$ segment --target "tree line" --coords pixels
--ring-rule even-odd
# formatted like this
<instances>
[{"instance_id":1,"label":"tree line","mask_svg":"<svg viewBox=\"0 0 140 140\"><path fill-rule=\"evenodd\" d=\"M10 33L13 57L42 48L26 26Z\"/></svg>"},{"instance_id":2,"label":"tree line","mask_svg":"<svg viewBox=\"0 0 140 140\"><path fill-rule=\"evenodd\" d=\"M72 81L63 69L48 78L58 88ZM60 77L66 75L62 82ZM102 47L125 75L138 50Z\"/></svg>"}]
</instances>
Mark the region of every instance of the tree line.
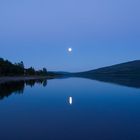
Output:
<instances>
[{"instance_id":1,"label":"tree line","mask_svg":"<svg viewBox=\"0 0 140 140\"><path fill-rule=\"evenodd\" d=\"M25 68L24 65L23 61L22 61L18 63L14 63L14 64L8 60L4 60L3 58L0 58L0 76L31 76L36 75L43 76L47 75L47 70L48 69L44 68L40 70L36 70L32 67L28 68Z\"/></svg>"}]
</instances>

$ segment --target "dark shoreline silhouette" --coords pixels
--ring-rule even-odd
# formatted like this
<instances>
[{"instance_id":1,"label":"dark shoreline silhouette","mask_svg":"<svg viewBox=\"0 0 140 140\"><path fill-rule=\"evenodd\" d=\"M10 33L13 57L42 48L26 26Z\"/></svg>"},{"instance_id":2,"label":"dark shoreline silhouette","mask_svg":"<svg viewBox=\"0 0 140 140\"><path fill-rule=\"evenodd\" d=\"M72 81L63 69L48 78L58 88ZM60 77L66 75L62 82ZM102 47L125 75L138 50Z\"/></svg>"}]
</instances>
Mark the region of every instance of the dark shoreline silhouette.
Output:
<instances>
[{"instance_id":1,"label":"dark shoreline silhouette","mask_svg":"<svg viewBox=\"0 0 140 140\"><path fill-rule=\"evenodd\" d=\"M133 61L119 64L111 66L101 68L84 72L70 73L64 74L64 76L68 78L69 77L85 78L88 79L95 80L103 82L111 83L124 86L136 88L140 88L140 60L135 60L137 61Z\"/></svg>"},{"instance_id":2,"label":"dark shoreline silhouette","mask_svg":"<svg viewBox=\"0 0 140 140\"><path fill-rule=\"evenodd\" d=\"M22 94L24 91L25 86L29 86L28 85L32 87L36 84L35 83L41 84L45 87L47 84L47 80L52 79L60 78L59 79L75 77L78 78L84 78L92 80L95 80L103 82L111 83L115 84L129 87L136 88L140 89L140 61L131 61L133 62L129 62L111 66L98 69L85 72L74 73L62 72L49 72L49 76L31 76L23 77L0 77L0 100L4 99L4 98L9 96L13 93Z\"/></svg>"},{"instance_id":3,"label":"dark shoreline silhouette","mask_svg":"<svg viewBox=\"0 0 140 140\"><path fill-rule=\"evenodd\" d=\"M6 60L2 58L0 58L0 76L34 76L32 75L39 76L44 76L48 75L47 69L45 68L39 70L35 70L33 67L27 68L24 67L24 63L23 61L16 63L13 64L13 63L8 60Z\"/></svg>"},{"instance_id":4,"label":"dark shoreline silhouette","mask_svg":"<svg viewBox=\"0 0 140 140\"><path fill-rule=\"evenodd\" d=\"M129 76L131 75L97 75L83 74L78 73L76 74L67 74L60 78L75 78L73 77L79 78L83 78L93 80L98 80L96 81L111 83L123 86L131 87L132 88L136 88L140 89L140 76L134 75ZM2 100L7 97L8 97L13 94L23 94L24 92L25 87L28 86L32 87L36 85L34 84L39 84L46 88L47 84L47 81L50 79L31 79L33 80L28 80L14 81L2 83L0 85L0 100Z\"/></svg>"},{"instance_id":5,"label":"dark shoreline silhouette","mask_svg":"<svg viewBox=\"0 0 140 140\"><path fill-rule=\"evenodd\" d=\"M78 77L87 78L93 80L95 80L105 82L112 83L124 86L132 87L136 88L140 88L140 60L135 60L137 61L133 61L119 64L111 66L101 68L85 72L79 73L75 73L74 76Z\"/></svg>"}]
</instances>

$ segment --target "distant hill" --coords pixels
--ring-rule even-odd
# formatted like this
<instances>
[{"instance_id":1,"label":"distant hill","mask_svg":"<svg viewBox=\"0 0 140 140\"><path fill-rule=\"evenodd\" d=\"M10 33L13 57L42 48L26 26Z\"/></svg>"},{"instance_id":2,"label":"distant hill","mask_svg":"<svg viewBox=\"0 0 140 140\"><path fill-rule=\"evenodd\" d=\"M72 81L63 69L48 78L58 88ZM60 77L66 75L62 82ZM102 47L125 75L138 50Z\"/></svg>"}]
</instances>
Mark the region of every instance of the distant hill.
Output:
<instances>
[{"instance_id":1,"label":"distant hill","mask_svg":"<svg viewBox=\"0 0 140 140\"><path fill-rule=\"evenodd\" d=\"M102 75L100 74L105 75L131 75L129 74L133 75L137 75L140 74L140 60L135 60L137 61L133 61L119 64L110 66L97 69L84 72L78 73L81 74L97 74L95 75L99 74Z\"/></svg>"},{"instance_id":2,"label":"distant hill","mask_svg":"<svg viewBox=\"0 0 140 140\"><path fill-rule=\"evenodd\" d=\"M71 76L75 77L88 78L86 79L96 80L104 82L107 82L122 85L132 87L140 88L140 60L135 60L137 61L133 61L119 64L110 66L97 69L84 72L75 73L71 74Z\"/></svg>"}]
</instances>

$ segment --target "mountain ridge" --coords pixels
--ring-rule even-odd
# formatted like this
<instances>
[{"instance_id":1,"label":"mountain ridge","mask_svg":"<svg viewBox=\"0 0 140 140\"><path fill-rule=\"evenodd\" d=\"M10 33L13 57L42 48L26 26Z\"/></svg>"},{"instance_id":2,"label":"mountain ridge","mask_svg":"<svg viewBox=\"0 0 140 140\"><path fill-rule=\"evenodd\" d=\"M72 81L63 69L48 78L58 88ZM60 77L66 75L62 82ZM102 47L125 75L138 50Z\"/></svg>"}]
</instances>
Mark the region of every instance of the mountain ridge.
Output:
<instances>
[{"instance_id":1,"label":"mountain ridge","mask_svg":"<svg viewBox=\"0 0 140 140\"><path fill-rule=\"evenodd\" d=\"M91 70L82 72L78 72L74 74L140 74L140 60L133 60L135 61L131 61L122 63L109 66L104 67Z\"/></svg>"},{"instance_id":2,"label":"mountain ridge","mask_svg":"<svg viewBox=\"0 0 140 140\"><path fill-rule=\"evenodd\" d=\"M65 75L68 77L76 77L83 78L87 79L100 81L103 82L115 84L124 86L136 88L140 88L140 60L133 60L135 61L131 61L114 65L105 67L92 70L83 72L72 73Z\"/></svg>"}]
</instances>

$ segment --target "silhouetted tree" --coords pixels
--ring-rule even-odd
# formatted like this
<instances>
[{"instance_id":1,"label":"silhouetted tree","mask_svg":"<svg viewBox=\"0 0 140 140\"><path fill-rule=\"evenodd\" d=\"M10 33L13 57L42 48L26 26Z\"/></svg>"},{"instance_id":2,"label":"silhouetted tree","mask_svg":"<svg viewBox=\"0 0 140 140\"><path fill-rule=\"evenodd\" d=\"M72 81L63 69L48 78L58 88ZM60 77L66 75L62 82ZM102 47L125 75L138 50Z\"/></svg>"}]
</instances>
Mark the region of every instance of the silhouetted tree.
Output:
<instances>
[{"instance_id":1,"label":"silhouetted tree","mask_svg":"<svg viewBox=\"0 0 140 140\"><path fill-rule=\"evenodd\" d=\"M35 75L36 73L34 68L33 67L29 67L31 68L26 69L26 75Z\"/></svg>"},{"instance_id":2,"label":"silhouetted tree","mask_svg":"<svg viewBox=\"0 0 140 140\"><path fill-rule=\"evenodd\" d=\"M48 69L44 68L41 70L36 71L33 67L31 67L27 69L25 69L23 61L22 61L18 63L12 64L10 61L6 60L2 59L4 58L0 58L0 76L13 76L17 75L15 76L20 75L39 75L43 76L47 75L47 70Z\"/></svg>"}]
</instances>

